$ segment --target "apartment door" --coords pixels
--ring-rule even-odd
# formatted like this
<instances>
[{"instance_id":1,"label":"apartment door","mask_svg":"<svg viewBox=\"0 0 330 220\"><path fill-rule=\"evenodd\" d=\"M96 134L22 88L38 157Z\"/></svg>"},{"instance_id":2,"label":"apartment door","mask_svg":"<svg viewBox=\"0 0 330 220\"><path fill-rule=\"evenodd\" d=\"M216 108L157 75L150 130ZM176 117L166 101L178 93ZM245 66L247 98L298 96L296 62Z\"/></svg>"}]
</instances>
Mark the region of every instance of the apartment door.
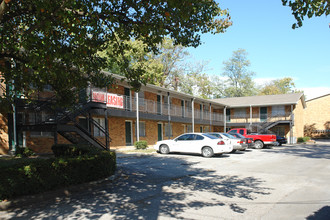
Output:
<instances>
[{"instance_id":1,"label":"apartment door","mask_svg":"<svg viewBox=\"0 0 330 220\"><path fill-rule=\"evenodd\" d=\"M267 121L267 107L260 107L260 121L263 121L261 122L266 121Z\"/></svg>"},{"instance_id":2,"label":"apartment door","mask_svg":"<svg viewBox=\"0 0 330 220\"><path fill-rule=\"evenodd\" d=\"M132 136L132 122L130 121L125 121L125 134L126 146L131 146L133 145Z\"/></svg>"},{"instance_id":3,"label":"apartment door","mask_svg":"<svg viewBox=\"0 0 330 220\"><path fill-rule=\"evenodd\" d=\"M160 122L158 125L158 141L161 141L163 138L163 132L162 125Z\"/></svg>"}]
</instances>

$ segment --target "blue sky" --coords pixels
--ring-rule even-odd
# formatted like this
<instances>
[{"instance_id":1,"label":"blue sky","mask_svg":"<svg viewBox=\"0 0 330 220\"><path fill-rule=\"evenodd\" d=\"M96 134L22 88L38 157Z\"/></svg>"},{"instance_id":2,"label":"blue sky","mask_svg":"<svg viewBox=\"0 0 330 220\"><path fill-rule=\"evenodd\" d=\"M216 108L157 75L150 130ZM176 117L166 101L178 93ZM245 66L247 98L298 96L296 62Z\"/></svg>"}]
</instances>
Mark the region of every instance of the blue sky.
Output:
<instances>
[{"instance_id":1,"label":"blue sky","mask_svg":"<svg viewBox=\"0 0 330 220\"><path fill-rule=\"evenodd\" d=\"M265 82L271 79L276 79L286 77L292 77L297 89L304 90L308 99L321 95L330 93L330 30L329 26L330 20L330 16L326 17L325 16L305 20L302 27L294 30L291 27L295 20L289 7L284 7L281 0L220 0L219 3L222 9L228 8L232 17L233 25L229 28L226 33L214 35L208 34L201 35L204 43L197 48L188 48L192 61L208 61L206 73L210 74L219 75L223 72L223 62L229 59L234 51L241 48L246 50L251 63L250 70L255 72L254 79L258 82Z\"/></svg>"}]
</instances>

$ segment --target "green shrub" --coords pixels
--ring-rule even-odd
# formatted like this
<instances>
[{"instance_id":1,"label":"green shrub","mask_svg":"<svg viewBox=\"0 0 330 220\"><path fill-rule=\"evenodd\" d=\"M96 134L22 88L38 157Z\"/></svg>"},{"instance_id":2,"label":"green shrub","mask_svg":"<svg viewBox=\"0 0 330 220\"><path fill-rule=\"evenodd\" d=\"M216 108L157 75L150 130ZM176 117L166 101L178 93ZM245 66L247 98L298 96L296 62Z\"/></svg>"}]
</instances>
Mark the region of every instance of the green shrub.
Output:
<instances>
[{"instance_id":1,"label":"green shrub","mask_svg":"<svg viewBox=\"0 0 330 220\"><path fill-rule=\"evenodd\" d=\"M88 153L74 157L67 157L69 156L45 159L35 158L26 159L22 158L20 160L16 159L10 166L6 165L1 165L6 163L0 163L0 196L0 200L8 199L23 195L40 193L49 190L59 188L65 186L83 183L111 176L116 171L116 156L114 152L97 150L97 153Z\"/></svg>"},{"instance_id":2,"label":"green shrub","mask_svg":"<svg viewBox=\"0 0 330 220\"><path fill-rule=\"evenodd\" d=\"M88 145L83 145L65 144L56 144L58 145L53 145L52 148L51 148L56 158L57 157L75 157L83 155L93 153L91 154L96 154L102 151L103 150L97 149L99 148L92 147Z\"/></svg>"},{"instance_id":3,"label":"green shrub","mask_svg":"<svg viewBox=\"0 0 330 220\"><path fill-rule=\"evenodd\" d=\"M135 148L138 149L146 149L148 147L147 142L148 141L138 141L134 143Z\"/></svg>"},{"instance_id":4,"label":"green shrub","mask_svg":"<svg viewBox=\"0 0 330 220\"><path fill-rule=\"evenodd\" d=\"M308 137L298 137L297 142L300 143L304 143L310 140L312 138Z\"/></svg>"},{"instance_id":5,"label":"green shrub","mask_svg":"<svg viewBox=\"0 0 330 220\"><path fill-rule=\"evenodd\" d=\"M15 152L16 157L29 157L35 155L35 152L32 150L30 148L17 146Z\"/></svg>"}]
</instances>

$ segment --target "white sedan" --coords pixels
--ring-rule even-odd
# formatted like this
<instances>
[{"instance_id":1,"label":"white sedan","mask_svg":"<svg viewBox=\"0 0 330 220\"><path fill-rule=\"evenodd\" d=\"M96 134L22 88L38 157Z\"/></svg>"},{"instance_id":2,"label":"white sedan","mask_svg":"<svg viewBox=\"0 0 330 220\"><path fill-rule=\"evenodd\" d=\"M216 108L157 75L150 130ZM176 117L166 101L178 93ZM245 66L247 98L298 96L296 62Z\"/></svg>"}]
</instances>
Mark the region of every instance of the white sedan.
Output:
<instances>
[{"instance_id":1,"label":"white sedan","mask_svg":"<svg viewBox=\"0 0 330 220\"><path fill-rule=\"evenodd\" d=\"M200 154L205 157L211 157L215 154L230 153L233 149L233 145L227 144L222 140L212 135L205 133L187 133L179 136L172 140L166 140L158 141L153 147L162 154L167 154L171 152L194 153Z\"/></svg>"}]
</instances>

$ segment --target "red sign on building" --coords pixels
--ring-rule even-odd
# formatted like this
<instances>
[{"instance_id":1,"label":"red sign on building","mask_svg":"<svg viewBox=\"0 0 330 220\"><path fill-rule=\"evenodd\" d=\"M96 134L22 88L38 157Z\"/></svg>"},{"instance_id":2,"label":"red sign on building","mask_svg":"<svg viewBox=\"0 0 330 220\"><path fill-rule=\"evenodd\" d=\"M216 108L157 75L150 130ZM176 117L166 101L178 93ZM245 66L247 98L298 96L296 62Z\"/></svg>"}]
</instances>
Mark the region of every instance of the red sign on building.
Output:
<instances>
[{"instance_id":1,"label":"red sign on building","mask_svg":"<svg viewBox=\"0 0 330 220\"><path fill-rule=\"evenodd\" d=\"M95 103L96 102L106 103L107 107L122 108L124 108L123 96L120 96L116 94L101 92L93 91L92 96L93 96L92 99Z\"/></svg>"}]
</instances>

